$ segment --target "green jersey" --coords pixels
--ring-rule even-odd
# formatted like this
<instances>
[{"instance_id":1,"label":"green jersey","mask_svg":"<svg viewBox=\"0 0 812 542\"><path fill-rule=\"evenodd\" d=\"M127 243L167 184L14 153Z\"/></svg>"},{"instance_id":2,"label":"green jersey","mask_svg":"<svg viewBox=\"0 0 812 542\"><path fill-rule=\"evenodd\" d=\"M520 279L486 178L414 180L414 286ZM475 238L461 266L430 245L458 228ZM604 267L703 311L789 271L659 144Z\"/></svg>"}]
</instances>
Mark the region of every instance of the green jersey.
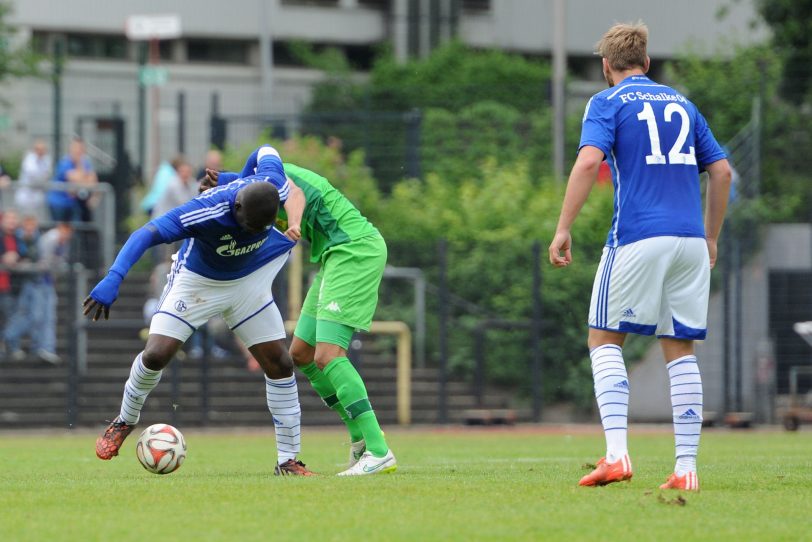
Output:
<instances>
[{"instance_id":1,"label":"green jersey","mask_svg":"<svg viewBox=\"0 0 812 542\"><path fill-rule=\"evenodd\" d=\"M319 262L323 254L328 248L373 235L379 235L378 231L341 192L331 185L327 179L309 170L290 163L284 163L285 174L303 191L306 201L301 226L301 234L311 245L311 262ZM283 208L279 209L278 228L282 231L287 230L287 216Z\"/></svg>"}]
</instances>

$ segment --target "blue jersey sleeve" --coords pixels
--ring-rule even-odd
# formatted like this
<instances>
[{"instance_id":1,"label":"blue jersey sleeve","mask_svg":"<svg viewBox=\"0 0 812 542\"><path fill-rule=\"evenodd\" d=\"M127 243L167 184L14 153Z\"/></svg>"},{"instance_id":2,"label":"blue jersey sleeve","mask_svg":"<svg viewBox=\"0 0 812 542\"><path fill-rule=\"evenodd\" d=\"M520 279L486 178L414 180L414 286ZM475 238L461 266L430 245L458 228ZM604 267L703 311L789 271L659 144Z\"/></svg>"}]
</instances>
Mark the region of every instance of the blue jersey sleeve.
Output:
<instances>
[{"instance_id":1,"label":"blue jersey sleeve","mask_svg":"<svg viewBox=\"0 0 812 542\"><path fill-rule=\"evenodd\" d=\"M184 204L171 210L149 222L159 233L164 243L169 243L193 237L198 233L195 225L206 220L216 213L221 213L229 208L229 202L220 198L207 197L209 193L205 193Z\"/></svg>"},{"instance_id":2,"label":"blue jersey sleeve","mask_svg":"<svg viewBox=\"0 0 812 542\"><path fill-rule=\"evenodd\" d=\"M255 174L257 167L257 156L261 146L252 152L249 156L244 166L240 175L241 178L247 177Z\"/></svg>"},{"instance_id":3,"label":"blue jersey sleeve","mask_svg":"<svg viewBox=\"0 0 812 542\"><path fill-rule=\"evenodd\" d=\"M695 153L699 167L702 169L707 165L711 164L719 160L726 158L726 154L715 138L703 115L696 108L695 133Z\"/></svg>"},{"instance_id":4,"label":"blue jersey sleeve","mask_svg":"<svg viewBox=\"0 0 812 542\"><path fill-rule=\"evenodd\" d=\"M257 155L257 170L256 175L266 177L266 180L272 183L278 191L280 199L280 203L284 203L287 199L289 192L289 187L281 158L278 152L272 147L267 145L259 148Z\"/></svg>"},{"instance_id":5,"label":"blue jersey sleeve","mask_svg":"<svg viewBox=\"0 0 812 542\"><path fill-rule=\"evenodd\" d=\"M593 146L600 149L607 158L611 155L615 140L615 116L614 111L610 102L601 96L596 95L591 98L586 107L583 119L581 137L579 145L579 150L585 146Z\"/></svg>"},{"instance_id":6,"label":"blue jersey sleeve","mask_svg":"<svg viewBox=\"0 0 812 542\"><path fill-rule=\"evenodd\" d=\"M131 268L140 258L148 248L159 244L163 241L160 232L148 223L131 234L118 254L109 271L116 273L123 279Z\"/></svg>"},{"instance_id":7,"label":"blue jersey sleeve","mask_svg":"<svg viewBox=\"0 0 812 542\"><path fill-rule=\"evenodd\" d=\"M240 178L246 178L254 176L259 176L263 177L274 185L278 192L280 197L280 203L284 203L287 199L289 192L289 187L281 158L277 150L273 147L269 145L263 145L256 149L248 158L239 177ZM223 186L237 179L230 173L224 178L221 172L218 181L218 186Z\"/></svg>"},{"instance_id":8,"label":"blue jersey sleeve","mask_svg":"<svg viewBox=\"0 0 812 542\"><path fill-rule=\"evenodd\" d=\"M219 173L218 178L218 186L224 186L229 184L241 178L239 173L231 172L224 171Z\"/></svg>"}]
</instances>

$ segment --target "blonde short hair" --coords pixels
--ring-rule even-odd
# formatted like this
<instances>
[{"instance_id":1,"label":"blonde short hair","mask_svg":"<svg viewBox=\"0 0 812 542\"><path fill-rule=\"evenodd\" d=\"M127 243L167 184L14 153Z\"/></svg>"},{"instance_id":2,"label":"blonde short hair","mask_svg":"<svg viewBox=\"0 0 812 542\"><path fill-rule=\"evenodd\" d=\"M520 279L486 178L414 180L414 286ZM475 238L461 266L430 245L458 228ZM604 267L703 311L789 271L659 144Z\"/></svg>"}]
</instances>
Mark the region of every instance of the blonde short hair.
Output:
<instances>
[{"instance_id":1,"label":"blonde short hair","mask_svg":"<svg viewBox=\"0 0 812 542\"><path fill-rule=\"evenodd\" d=\"M643 68L646 63L647 55L648 27L641 21L634 23L622 23L616 24L610 28L596 45L596 53L607 60L610 68L617 71L623 71L638 67Z\"/></svg>"}]
</instances>

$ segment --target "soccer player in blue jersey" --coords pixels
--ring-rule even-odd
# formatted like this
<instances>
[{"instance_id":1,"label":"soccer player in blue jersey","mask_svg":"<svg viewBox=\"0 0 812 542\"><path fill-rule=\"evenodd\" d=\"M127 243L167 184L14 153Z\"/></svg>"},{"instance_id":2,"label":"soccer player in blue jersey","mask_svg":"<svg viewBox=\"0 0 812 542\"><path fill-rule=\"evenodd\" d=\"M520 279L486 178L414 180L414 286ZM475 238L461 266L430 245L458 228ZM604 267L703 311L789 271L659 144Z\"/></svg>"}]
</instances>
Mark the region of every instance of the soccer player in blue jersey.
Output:
<instances>
[{"instance_id":1,"label":"soccer player in blue jersey","mask_svg":"<svg viewBox=\"0 0 812 542\"><path fill-rule=\"evenodd\" d=\"M145 399L159 382L162 372L182 345L196 329L214 316L221 315L265 371L267 404L275 425L278 454L275 474L312 475L296 457L300 450L300 407L292 360L287 351L283 321L272 297L271 284L286 261L298 235L294 227L287 236L273 228L280 202L286 202L291 191L278 153L270 145L259 148L257 173L225 186L209 190L190 201L154 219L131 235L117 256L106 277L99 282L84 302L84 315L108 319L110 306L117 298L119 287L130 268L151 246L185 240L176 256L168 281L151 322L149 334L144 350L136 356L125 388L120 413L96 441L96 455L106 461L117 455L124 440L138 422ZM295 203L286 210L301 217L301 208Z\"/></svg>"},{"instance_id":2,"label":"soccer player in blue jersey","mask_svg":"<svg viewBox=\"0 0 812 542\"><path fill-rule=\"evenodd\" d=\"M603 71L610 88L594 95L586 106L578 155L570 176L556 232L548 251L551 263L558 268L572 264L570 228L592 189L601 163L606 158L611 169L615 194L612 224L594 282L589 317L589 347L597 400L608 449L595 470L580 480L581 486L594 486L632 479L632 468L627 447L627 421L629 386L622 350L626 333L658 336L670 378L677 465L662 489L699 490L696 462L702 419L703 394L699 369L694 352L694 341L705 339L710 273L717 256L717 246L728 199L732 168L698 108L677 91L646 78L650 62L647 52L648 29L641 23L613 25L598 44L598 54L602 55ZM709 174L704 224L699 173L704 169Z\"/></svg>"}]
</instances>

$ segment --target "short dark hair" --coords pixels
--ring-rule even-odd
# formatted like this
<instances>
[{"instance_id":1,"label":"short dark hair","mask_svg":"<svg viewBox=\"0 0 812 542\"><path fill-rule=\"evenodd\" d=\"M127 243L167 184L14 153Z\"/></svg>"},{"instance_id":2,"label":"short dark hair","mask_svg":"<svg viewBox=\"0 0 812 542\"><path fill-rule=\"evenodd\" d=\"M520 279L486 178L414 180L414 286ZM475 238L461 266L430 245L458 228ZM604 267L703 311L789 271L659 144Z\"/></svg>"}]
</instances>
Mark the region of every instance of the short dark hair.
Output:
<instances>
[{"instance_id":1,"label":"short dark hair","mask_svg":"<svg viewBox=\"0 0 812 542\"><path fill-rule=\"evenodd\" d=\"M251 222L258 222L261 217L264 224L272 224L276 219L280 202L279 194L276 188L271 184L267 182L255 182L247 185L239 190L242 192L241 203L245 212L245 218Z\"/></svg>"}]
</instances>

